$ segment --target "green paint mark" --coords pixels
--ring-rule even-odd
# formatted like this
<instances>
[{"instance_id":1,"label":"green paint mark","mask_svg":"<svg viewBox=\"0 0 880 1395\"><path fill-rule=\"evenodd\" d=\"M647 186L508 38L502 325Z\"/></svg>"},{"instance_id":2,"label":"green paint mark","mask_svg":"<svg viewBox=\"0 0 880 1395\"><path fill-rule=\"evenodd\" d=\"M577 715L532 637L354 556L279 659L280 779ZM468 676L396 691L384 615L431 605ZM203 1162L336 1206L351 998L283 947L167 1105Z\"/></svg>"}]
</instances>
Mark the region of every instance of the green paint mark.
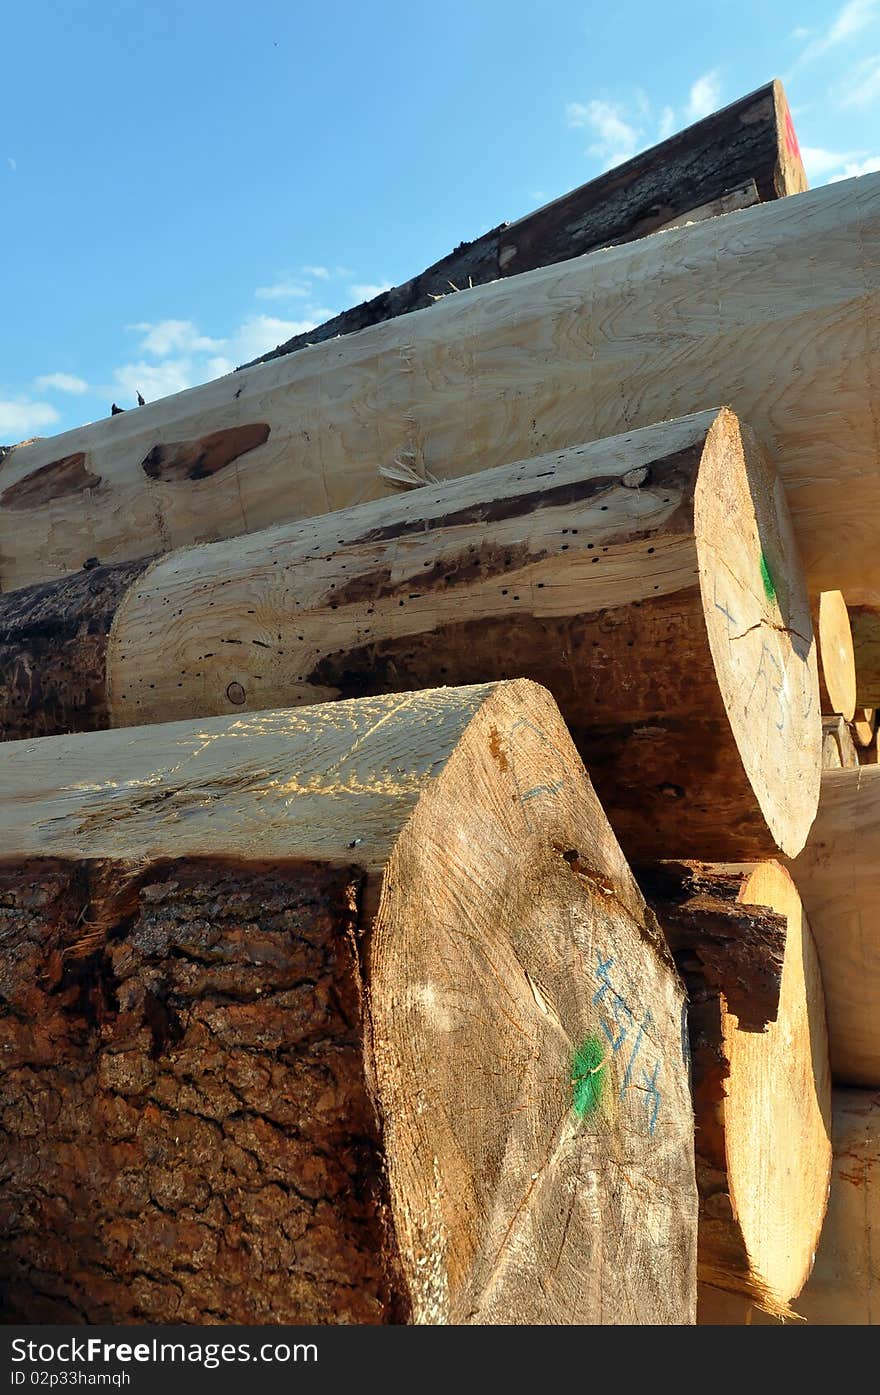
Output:
<instances>
[{"instance_id":1,"label":"green paint mark","mask_svg":"<svg viewBox=\"0 0 880 1395\"><path fill-rule=\"evenodd\" d=\"M589 1036L574 1053L572 1064L571 1082L573 1090L573 1107L578 1117L582 1119L594 1113L600 1103L606 1075L606 1052L602 1042L594 1036Z\"/></svg>"},{"instance_id":2,"label":"green paint mark","mask_svg":"<svg viewBox=\"0 0 880 1395\"><path fill-rule=\"evenodd\" d=\"M762 551L760 559L760 572L767 600L773 604L776 600L776 592L774 584L766 558Z\"/></svg>"}]
</instances>

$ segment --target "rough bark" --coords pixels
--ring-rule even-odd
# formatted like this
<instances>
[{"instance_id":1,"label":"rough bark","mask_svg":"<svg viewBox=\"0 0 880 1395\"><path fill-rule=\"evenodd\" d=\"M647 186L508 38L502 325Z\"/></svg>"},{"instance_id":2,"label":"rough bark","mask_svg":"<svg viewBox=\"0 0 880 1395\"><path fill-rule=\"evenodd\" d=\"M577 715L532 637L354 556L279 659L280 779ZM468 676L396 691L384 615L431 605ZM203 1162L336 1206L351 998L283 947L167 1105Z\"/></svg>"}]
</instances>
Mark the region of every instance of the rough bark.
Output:
<instances>
[{"instance_id":1,"label":"rough bark","mask_svg":"<svg viewBox=\"0 0 880 1395\"><path fill-rule=\"evenodd\" d=\"M880 219L880 175L870 175L567 261L453 296L433 307L250 369L63 435L16 448L0 465L0 588L9 590L75 571L91 556L107 564L316 515L387 494L401 478L418 483L524 459L726 402L747 421L770 451L785 486L812 593L839 587L853 603L870 598L876 561L875 515L880 502L880 420L871 413L880 366L880 341L873 327L880 311L880 256L873 256ZM208 472L194 464L184 478L153 478L156 448L195 462L208 446L222 465ZM52 469L79 452L90 483L52 480ZM227 433L226 447L215 452L217 433ZM26 501L19 492L37 481Z\"/></svg>"},{"instance_id":2,"label":"rough bark","mask_svg":"<svg viewBox=\"0 0 880 1395\"><path fill-rule=\"evenodd\" d=\"M361 873L316 865L254 867L180 860L151 871L44 859L0 866L0 924L4 946L2 1039L4 1066L0 1094L5 1142L0 1208L4 1322L308 1323L401 1321L409 1317L395 1244L375 1113L365 1080L355 931ZM103 897L101 930L89 925L96 893ZM125 885L122 897L107 896L107 881Z\"/></svg>"},{"instance_id":3,"label":"rough bark","mask_svg":"<svg viewBox=\"0 0 880 1395\"><path fill-rule=\"evenodd\" d=\"M663 228L806 190L807 182L791 117L781 82L774 81L515 222L502 224L473 241L466 242L415 277L293 338L251 362L260 363L339 335L348 334L427 306L448 294L558 262L610 245L631 241Z\"/></svg>"},{"instance_id":4,"label":"rough bark","mask_svg":"<svg viewBox=\"0 0 880 1395\"><path fill-rule=\"evenodd\" d=\"M813 941L791 878L779 864L770 862L755 869L663 866L641 873L663 929L668 928L689 997L688 1027L692 1058L696 1167L700 1204L698 1272L701 1283L734 1293L779 1316L788 1314L810 1271L826 1208L831 1161L828 1050L821 979ZM747 943L729 939L740 929ZM748 1019L735 1011L745 1001Z\"/></svg>"},{"instance_id":5,"label":"rough bark","mask_svg":"<svg viewBox=\"0 0 880 1395\"><path fill-rule=\"evenodd\" d=\"M523 681L217 720L8 744L0 771L0 879L2 1104L7 1143L0 1188L0 1256L7 1320L93 1322L689 1323L695 1312L696 1203L681 984L553 704L544 690Z\"/></svg>"},{"instance_id":6,"label":"rough bark","mask_svg":"<svg viewBox=\"0 0 880 1395\"><path fill-rule=\"evenodd\" d=\"M521 675L539 680L553 691L627 855L649 856L702 854L729 859L800 850L818 800L821 729L808 598L783 493L752 435L725 409L457 480L313 521L160 558L120 594L106 657L106 703L94 710L101 723L118 726ZM48 705L63 730L88 727L94 716L53 658L44 691L61 677L62 694ZM31 735L31 715L13 685L24 665L7 646L8 696L0 711L0 729L6 737ZM57 582L54 607L71 629L81 593ZM0 613L18 614L27 590L0 600Z\"/></svg>"},{"instance_id":7,"label":"rough bark","mask_svg":"<svg viewBox=\"0 0 880 1395\"><path fill-rule=\"evenodd\" d=\"M743 887L749 876L738 868L695 862L664 861L636 865L635 876L648 904L657 917L680 971L701 984L700 992L724 993L728 1011L736 1014L741 1031L761 1031L777 1019L787 931L787 916L769 906L751 904L743 900Z\"/></svg>"},{"instance_id":8,"label":"rough bark","mask_svg":"<svg viewBox=\"0 0 880 1395\"><path fill-rule=\"evenodd\" d=\"M146 560L86 569L63 581L63 598L56 582L5 594L0 601L0 740L58 734L66 731L99 730L111 724L106 681L107 647L111 624L124 594L146 567Z\"/></svg>"}]
</instances>

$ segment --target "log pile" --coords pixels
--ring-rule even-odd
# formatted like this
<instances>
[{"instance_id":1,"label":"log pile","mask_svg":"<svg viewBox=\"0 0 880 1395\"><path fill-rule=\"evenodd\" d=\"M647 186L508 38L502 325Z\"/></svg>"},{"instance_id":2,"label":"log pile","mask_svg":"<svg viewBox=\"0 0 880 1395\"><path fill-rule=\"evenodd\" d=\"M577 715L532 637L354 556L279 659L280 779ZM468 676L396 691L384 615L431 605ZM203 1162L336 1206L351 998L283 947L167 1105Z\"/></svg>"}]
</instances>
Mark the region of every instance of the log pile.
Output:
<instances>
[{"instance_id":1,"label":"log pile","mask_svg":"<svg viewBox=\"0 0 880 1395\"><path fill-rule=\"evenodd\" d=\"M880 443L871 394L878 362L880 175L808 191L785 95L776 82L517 223L497 228L405 283L214 383L0 455L0 1009L6 1154L0 1189L0 1314L6 1322L662 1324L874 1321L871 1187L879 1140L880 804L874 714L880 702L880 565L874 524ZM852 1205L855 1171L870 1206Z\"/></svg>"}]
</instances>

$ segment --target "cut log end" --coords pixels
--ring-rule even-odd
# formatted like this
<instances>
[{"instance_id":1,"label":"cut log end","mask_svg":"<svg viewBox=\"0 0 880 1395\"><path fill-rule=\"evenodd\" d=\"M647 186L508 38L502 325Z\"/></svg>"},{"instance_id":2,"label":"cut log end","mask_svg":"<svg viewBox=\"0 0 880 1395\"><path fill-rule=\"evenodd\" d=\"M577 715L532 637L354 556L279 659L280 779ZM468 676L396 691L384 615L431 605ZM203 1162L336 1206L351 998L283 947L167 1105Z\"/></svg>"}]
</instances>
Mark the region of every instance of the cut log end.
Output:
<instances>
[{"instance_id":1,"label":"cut log end","mask_svg":"<svg viewBox=\"0 0 880 1395\"><path fill-rule=\"evenodd\" d=\"M297 1322L686 1323L694 1321L697 1214L681 986L549 693L520 680L275 713L9 744L0 781L2 982L3 1112L23 1166L9 1169L0 1189L0 1275L10 1279L14 1320ZM34 1126L54 1142L33 1154ZM199 1270L185 1266L198 1244Z\"/></svg>"},{"instance_id":2,"label":"cut log end","mask_svg":"<svg viewBox=\"0 0 880 1395\"><path fill-rule=\"evenodd\" d=\"M831 1164L830 1077L822 984L814 943L794 884L785 869L773 862L756 867L744 880L739 898L742 903L766 906L786 916L787 932L777 1018L762 1032L744 1031L722 995L716 1007L708 998L695 1011L694 1066L697 1166L701 1205L699 1274L702 1282L746 1296L767 1311L786 1316L810 1273L826 1207Z\"/></svg>"},{"instance_id":3,"label":"cut log end","mask_svg":"<svg viewBox=\"0 0 880 1395\"><path fill-rule=\"evenodd\" d=\"M709 431L695 497L695 524L702 600L715 670L742 763L768 827L778 847L792 857L803 847L818 806L822 736L816 656L808 595L783 491L750 430L729 411L722 411Z\"/></svg>"},{"instance_id":4,"label":"cut log end","mask_svg":"<svg viewBox=\"0 0 880 1395\"><path fill-rule=\"evenodd\" d=\"M797 1319L813 1325L877 1325L879 1277L876 1262L877 1246L880 1235L880 1094L866 1090L834 1089L833 1102L834 1162L827 1213L813 1271L794 1307ZM698 1295L698 1323L705 1325L767 1325L778 1321L743 1298L701 1284Z\"/></svg>"},{"instance_id":5,"label":"cut log end","mask_svg":"<svg viewBox=\"0 0 880 1395\"><path fill-rule=\"evenodd\" d=\"M823 712L840 714L848 721L852 720L856 711L857 687L853 636L848 609L841 591L821 592L818 605L818 623L816 628L820 658L820 687Z\"/></svg>"}]
</instances>

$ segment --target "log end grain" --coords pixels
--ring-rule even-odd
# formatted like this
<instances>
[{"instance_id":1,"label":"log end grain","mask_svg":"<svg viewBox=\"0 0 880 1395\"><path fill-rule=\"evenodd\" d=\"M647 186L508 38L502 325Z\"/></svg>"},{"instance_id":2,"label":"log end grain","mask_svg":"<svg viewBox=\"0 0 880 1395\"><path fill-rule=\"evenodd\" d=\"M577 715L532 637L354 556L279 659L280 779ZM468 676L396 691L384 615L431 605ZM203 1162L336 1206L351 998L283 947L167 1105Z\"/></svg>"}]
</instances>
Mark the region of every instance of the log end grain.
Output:
<instances>
[{"instance_id":1,"label":"log end grain","mask_svg":"<svg viewBox=\"0 0 880 1395\"><path fill-rule=\"evenodd\" d=\"M826 1208L831 1166L831 1101L827 1035L821 976L812 936L793 881L782 865L770 862L757 867L744 882L739 896L743 904L766 905L786 916L787 934L777 1019L761 1033L744 1031L722 998L715 1042L710 1029L694 1044L698 1182L701 1190L700 1281L747 1297L766 1311L786 1316L810 1273ZM701 1009L703 1024L710 1022L706 1002Z\"/></svg>"},{"instance_id":2,"label":"log end grain","mask_svg":"<svg viewBox=\"0 0 880 1395\"><path fill-rule=\"evenodd\" d=\"M682 1047L682 1001L668 960L553 703L529 684L504 684L479 712L428 800L421 801L388 862L370 948L370 1017L377 1093L385 1126L393 1214L417 1322L527 1323L557 1321L611 1324L689 1322L693 1235L686 1135L692 1124ZM526 687L533 692L528 717L512 696Z\"/></svg>"},{"instance_id":3,"label":"log end grain","mask_svg":"<svg viewBox=\"0 0 880 1395\"><path fill-rule=\"evenodd\" d=\"M709 433L695 496L695 526L703 607L716 674L742 764L772 838L783 852L792 857L803 847L818 806L822 735L816 655L808 594L783 489L751 431L728 410L721 411Z\"/></svg>"},{"instance_id":4,"label":"log end grain","mask_svg":"<svg viewBox=\"0 0 880 1395\"><path fill-rule=\"evenodd\" d=\"M816 629L820 659L821 695L823 712L840 714L849 722L854 718L857 699L857 686L854 644L849 612L842 594L839 590L820 593L818 607L818 622Z\"/></svg>"}]
</instances>

